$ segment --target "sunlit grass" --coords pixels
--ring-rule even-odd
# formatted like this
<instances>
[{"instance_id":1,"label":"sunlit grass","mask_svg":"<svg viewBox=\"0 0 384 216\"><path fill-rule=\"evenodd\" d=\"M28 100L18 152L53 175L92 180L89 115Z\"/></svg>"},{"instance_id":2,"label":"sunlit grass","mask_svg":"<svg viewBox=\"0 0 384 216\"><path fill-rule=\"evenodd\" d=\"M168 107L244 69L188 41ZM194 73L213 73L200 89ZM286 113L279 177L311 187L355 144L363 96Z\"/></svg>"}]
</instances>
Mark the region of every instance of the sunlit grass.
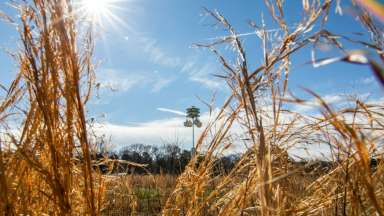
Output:
<instances>
[{"instance_id":1,"label":"sunlit grass","mask_svg":"<svg viewBox=\"0 0 384 216\"><path fill-rule=\"evenodd\" d=\"M19 70L11 85L6 89L8 95L0 101L0 123L5 139L0 140L0 215L100 215L104 209L114 205L135 210L139 204L137 198L152 198L167 190L167 197L160 202L163 215L384 215L384 167L382 162L372 167L371 158L383 160L382 135L384 128L383 103L365 103L357 99L350 100L350 106L339 109L332 108L322 97L310 90L305 91L318 102L321 114L313 116L287 109L287 104L302 104L306 102L290 94L288 90L288 79L291 72L291 59L297 51L310 47L316 48L317 40L324 40L331 45L342 50L344 55L335 60L347 63L359 63L382 73L382 67L364 56L357 62L356 57L344 51L349 46L341 46L344 40L370 50L380 56L383 52L382 29L378 28L367 13L358 14L361 22L374 39L362 41L334 35L316 24L330 22L329 9L335 1L303 0L303 21L293 29L288 29L284 16L285 7L281 1L266 1L266 6L280 31L280 35L268 34L263 27L254 26L258 31L262 46L254 52L263 52L263 57L257 68L251 68L245 50L246 43L240 39L235 29L223 15L216 11L206 11L229 35L208 44L197 44L202 48L207 48L217 56L225 73L220 76L230 89L230 95L220 109L206 126L197 142L198 151L206 144L204 154L194 156L184 171L176 180L174 176L115 176L103 175L97 170L98 165L119 162L114 160L95 161L95 144L90 137L86 106L94 87L93 46L93 31L88 31L84 38L78 35L78 19L86 18L97 25L120 22L114 13L115 1L83 1L78 3L73 12L71 1L38 0L29 2L31 7L20 7L20 51L15 55ZM325 143L332 148L332 159L324 169L307 164L298 164L290 160L287 149L300 143ZM236 123L244 129L248 148L230 172L215 172L217 158L233 144L231 133ZM232 47L234 61L221 54L220 47L223 43ZM19 117L19 131L8 130L15 112ZM128 206L118 201L130 193L136 196Z\"/></svg>"}]
</instances>

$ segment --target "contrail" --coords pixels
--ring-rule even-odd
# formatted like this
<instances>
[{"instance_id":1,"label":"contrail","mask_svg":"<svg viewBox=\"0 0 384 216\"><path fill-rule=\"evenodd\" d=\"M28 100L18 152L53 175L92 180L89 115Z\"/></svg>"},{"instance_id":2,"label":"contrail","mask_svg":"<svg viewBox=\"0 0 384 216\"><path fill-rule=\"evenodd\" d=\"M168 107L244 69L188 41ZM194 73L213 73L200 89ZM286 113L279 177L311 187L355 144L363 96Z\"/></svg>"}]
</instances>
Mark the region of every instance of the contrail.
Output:
<instances>
[{"instance_id":1,"label":"contrail","mask_svg":"<svg viewBox=\"0 0 384 216\"><path fill-rule=\"evenodd\" d=\"M165 108L157 108L157 110L164 112L168 112L173 113L179 115L186 116L186 113L185 113L181 111L171 109Z\"/></svg>"}]
</instances>

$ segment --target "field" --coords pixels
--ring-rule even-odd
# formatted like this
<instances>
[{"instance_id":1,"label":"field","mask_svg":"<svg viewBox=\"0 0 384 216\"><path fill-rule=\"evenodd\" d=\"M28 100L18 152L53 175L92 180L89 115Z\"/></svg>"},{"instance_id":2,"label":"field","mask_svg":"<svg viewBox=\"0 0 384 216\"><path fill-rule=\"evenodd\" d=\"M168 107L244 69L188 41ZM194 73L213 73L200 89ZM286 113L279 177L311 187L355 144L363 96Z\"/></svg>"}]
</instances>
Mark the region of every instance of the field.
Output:
<instances>
[{"instance_id":1,"label":"field","mask_svg":"<svg viewBox=\"0 0 384 216\"><path fill-rule=\"evenodd\" d=\"M101 215L156 215L160 214L167 200L171 195L176 185L177 176L173 175L146 175L128 174L122 175L105 175L105 203L103 208L101 211ZM302 194L308 186L320 176L324 175L330 171L332 165L329 163L324 165L320 162L312 162L312 164L308 163L293 163L291 169L297 169L296 173L284 179L286 190L291 194ZM211 183L208 191L213 191L220 183L220 177L215 182ZM203 211L203 215L208 215L209 206L206 206ZM342 205L341 201L338 205ZM218 213L214 211L214 215ZM186 210L181 210L182 212Z\"/></svg>"},{"instance_id":2,"label":"field","mask_svg":"<svg viewBox=\"0 0 384 216\"><path fill-rule=\"evenodd\" d=\"M166 201L176 184L176 180L177 176L165 175L122 175L120 176L105 176L105 182L106 192L105 197L106 201L104 209L101 211L102 215L128 215L132 214L137 215L155 215L159 214Z\"/></svg>"},{"instance_id":3,"label":"field","mask_svg":"<svg viewBox=\"0 0 384 216\"><path fill-rule=\"evenodd\" d=\"M375 82L384 88L384 49L382 13L383 5L377 1L352 1L356 11L354 21L363 27L370 35L357 40L354 33L338 35L327 30L327 24L335 17L330 15L339 2L335 0L302 0L302 22L289 26L285 16L288 2L265 0L266 10L274 24L270 29L278 29L277 34L269 34L267 27L250 22L250 26L255 29L259 45L257 66L251 66L251 58L245 50L246 44L229 20L219 12L206 9L206 13L227 35L206 43L194 44L198 48L210 50L218 60L223 73L216 74L229 89L229 95L220 107L207 106L211 114L196 142L196 153L192 156L180 175L150 174L103 173L98 168L102 165L110 168L121 162L145 170L146 165L122 160L118 158L98 157L97 143L98 137L94 132L94 121L88 118L87 106L97 88L94 54L95 46L93 25L79 26L80 18L76 15L72 1L34 0L20 3L16 22L1 12L1 18L18 26L20 46L14 56L18 70L9 86L1 86L2 92L0 103L0 215L235 215L384 215L384 171L383 156L384 104L382 100L363 101L357 96L349 95L342 99L343 106L332 106L321 95L310 89L302 89L311 99L298 98L288 88L294 55L300 52L312 53L313 58L309 64L318 67L341 62L345 64L368 68L375 77ZM331 150L326 161L293 159L287 151L301 145L313 146L322 145ZM240 142L246 146L232 169L223 169L219 159L231 153L231 148ZM314 54L323 43L337 50L336 57L315 59ZM317 106L318 113L310 114L294 110L295 105L309 105ZM180 170L175 164L171 164L174 170ZM235 134L241 131L241 138Z\"/></svg>"}]
</instances>

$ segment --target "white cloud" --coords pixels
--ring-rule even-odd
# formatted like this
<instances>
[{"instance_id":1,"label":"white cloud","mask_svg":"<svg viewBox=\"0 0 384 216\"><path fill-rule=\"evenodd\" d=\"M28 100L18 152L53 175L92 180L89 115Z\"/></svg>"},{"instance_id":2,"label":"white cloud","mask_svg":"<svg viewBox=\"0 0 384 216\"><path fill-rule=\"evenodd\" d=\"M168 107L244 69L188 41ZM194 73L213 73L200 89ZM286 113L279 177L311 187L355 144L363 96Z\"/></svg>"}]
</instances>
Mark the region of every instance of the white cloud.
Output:
<instances>
[{"instance_id":1,"label":"white cloud","mask_svg":"<svg viewBox=\"0 0 384 216\"><path fill-rule=\"evenodd\" d=\"M330 94L322 96L321 97L327 104L334 108L338 109L345 108L349 106L354 103L354 101L358 99L358 100L369 103L373 102L377 102L381 100L380 99L376 97L372 98L372 93L368 92L361 92L359 93L345 93L341 94L341 93ZM321 107L320 101L317 98L313 97L311 99L306 101L306 102L299 104L295 104L291 110L302 114L314 114L314 112L319 111Z\"/></svg>"},{"instance_id":2,"label":"white cloud","mask_svg":"<svg viewBox=\"0 0 384 216\"><path fill-rule=\"evenodd\" d=\"M161 145L171 143L176 143L180 144L182 148L189 149L192 145L192 135L191 128L187 128L182 125L186 118L183 117L172 118L156 120L135 125L121 125L108 122L101 123L94 126L94 131L99 135L103 134L111 138L111 144L113 149L118 149L121 147L132 144L139 143L154 145ZM197 139L202 130L201 128L195 128L195 138ZM205 116L201 119L205 125L206 123L207 117Z\"/></svg>"},{"instance_id":3,"label":"white cloud","mask_svg":"<svg viewBox=\"0 0 384 216\"><path fill-rule=\"evenodd\" d=\"M373 104L377 105L384 106L384 97L379 97L381 98L373 98L367 101L367 103Z\"/></svg>"},{"instance_id":4,"label":"white cloud","mask_svg":"<svg viewBox=\"0 0 384 216\"><path fill-rule=\"evenodd\" d=\"M139 143L154 145L160 145L164 144L164 140L172 140L172 138L183 140L183 139L187 134L186 128L176 127L166 127L163 125L140 125L134 126L124 125L120 125L106 122L95 126L95 131L99 134L104 134L111 138L112 149L117 149L123 146L132 144ZM166 124L168 123L164 122Z\"/></svg>"},{"instance_id":5,"label":"white cloud","mask_svg":"<svg viewBox=\"0 0 384 216\"><path fill-rule=\"evenodd\" d=\"M301 114L312 112L320 109L321 106L317 98L313 97L312 99L305 102L301 104L295 104L292 110L299 113L303 113ZM342 102L343 98L341 95L337 94L332 94L328 95L322 96L322 98L327 104L333 106L331 105L339 104Z\"/></svg>"},{"instance_id":6,"label":"white cloud","mask_svg":"<svg viewBox=\"0 0 384 216\"><path fill-rule=\"evenodd\" d=\"M110 137L110 144L108 145L110 150L117 150L125 146L138 143L160 146L166 144L176 144L185 149L190 149L192 146L192 128L184 127L185 117L175 117L173 118L160 119L147 122L132 124L128 125L116 124L108 122L99 123L94 125L93 129L98 136L104 135L109 139ZM203 125L200 129L195 127L195 143L207 125L218 113L218 109L214 109L210 116L209 112L202 113L200 119ZM237 139L232 146L228 149L227 153L241 152L244 151L244 146ZM210 137L214 132L210 136L209 133L207 137L203 142L203 149L206 148L210 140ZM242 129L236 124L232 127L231 132L237 132ZM164 108L159 108L164 111L167 110L173 111L175 110ZM213 127L212 130L216 130L218 128Z\"/></svg>"}]
</instances>

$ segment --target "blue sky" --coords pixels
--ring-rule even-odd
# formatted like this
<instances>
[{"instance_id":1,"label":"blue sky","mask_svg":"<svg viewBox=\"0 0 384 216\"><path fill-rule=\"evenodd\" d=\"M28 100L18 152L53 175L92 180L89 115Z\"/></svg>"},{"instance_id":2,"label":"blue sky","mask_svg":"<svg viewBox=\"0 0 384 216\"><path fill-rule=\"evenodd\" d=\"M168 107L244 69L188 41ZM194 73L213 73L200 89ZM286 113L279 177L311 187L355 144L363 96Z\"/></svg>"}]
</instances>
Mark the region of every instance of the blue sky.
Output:
<instances>
[{"instance_id":1,"label":"blue sky","mask_svg":"<svg viewBox=\"0 0 384 216\"><path fill-rule=\"evenodd\" d=\"M254 31L247 24L250 19L260 24L263 15L268 29L273 29L274 25L262 1L246 0L239 1L229 0L197 0L191 1L169 0L156 1L146 0L123 0L114 2L115 7L111 11L121 21L103 19L102 26L97 29L96 52L95 61L99 62L96 73L101 88L88 107L89 117L94 117L106 127L99 130L106 133L116 146L139 142L155 144L174 140L176 136L184 147L190 142L189 130L182 127L183 117L170 112L164 112L162 108L184 111L188 106L193 105L200 107L203 113L203 118L207 119L206 108L199 99L209 100L216 91L216 105L220 107L228 92L223 81L211 75L224 73L215 57L207 50L192 48L192 44L198 42L209 42L213 38L226 35L224 29L212 27L213 20L204 15L203 7L220 11L240 33L248 33ZM309 88L324 96L336 100L340 94L348 94L352 93L361 95L367 100L379 100L383 95L383 89L379 86L368 67L341 63L337 63L318 68L306 63L311 59L309 47L294 55L289 87L296 96L308 97L300 87ZM353 37L366 40L368 34L355 19L351 12L350 5L344 1L342 5L344 16L334 14L335 8L331 8L331 16L326 28L337 34L360 32L365 35ZM0 46L4 49L17 50L17 37L15 26L0 23ZM257 37L252 35L243 38L251 65L255 69L260 63L261 50ZM7 85L17 69L15 62L4 52L0 52L1 73L0 82ZM286 5L288 25L294 25L300 20L302 12L301 1L291 1ZM1 1L0 10L14 16L14 11L5 3ZM318 56L339 56L338 52L329 51ZM359 48L351 45L350 49Z\"/></svg>"}]
</instances>

